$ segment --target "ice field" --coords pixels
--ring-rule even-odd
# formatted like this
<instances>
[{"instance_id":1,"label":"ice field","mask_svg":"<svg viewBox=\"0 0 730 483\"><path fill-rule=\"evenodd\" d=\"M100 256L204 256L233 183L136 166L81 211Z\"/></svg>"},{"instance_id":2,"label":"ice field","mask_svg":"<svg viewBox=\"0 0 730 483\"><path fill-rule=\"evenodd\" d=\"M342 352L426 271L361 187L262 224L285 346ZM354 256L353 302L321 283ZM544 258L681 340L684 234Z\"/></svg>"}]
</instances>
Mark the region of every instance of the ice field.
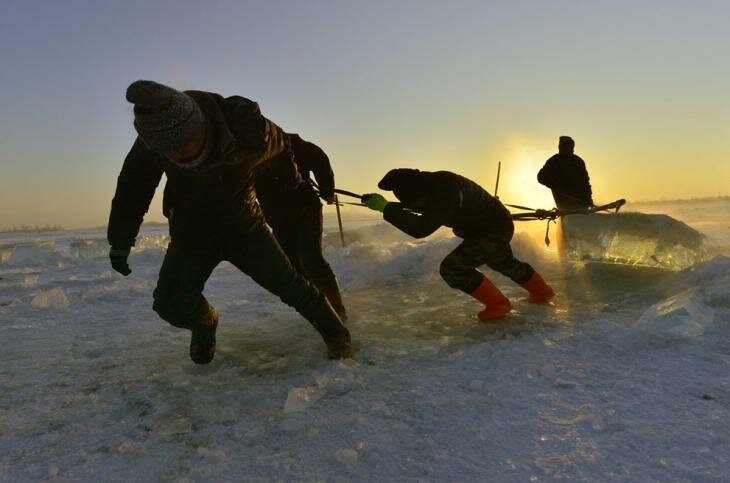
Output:
<instances>
[{"instance_id":1,"label":"ice field","mask_svg":"<svg viewBox=\"0 0 730 483\"><path fill-rule=\"evenodd\" d=\"M483 270L512 300L516 310L497 323L479 323L477 301L448 287L438 276L439 261L459 242L444 230L423 241L412 240L381 222L344 219L348 246L342 249L333 225L328 223L325 253L341 282L356 354L352 361L327 361L324 343L305 320L228 264L220 264L206 286L206 296L220 311L217 354L211 365L197 366L188 359L189 333L169 326L151 310L151 295L167 241L165 228L146 228L129 261L133 274L125 278L110 270L104 229L0 235L0 481L313 481L728 481L730 473L730 199L628 206L623 210L669 214L706 235L706 258L684 271L564 260L542 244L544 224L520 224L512 246L518 257L533 264L559 293L550 305L529 305L524 290L494 272Z\"/></svg>"}]
</instances>

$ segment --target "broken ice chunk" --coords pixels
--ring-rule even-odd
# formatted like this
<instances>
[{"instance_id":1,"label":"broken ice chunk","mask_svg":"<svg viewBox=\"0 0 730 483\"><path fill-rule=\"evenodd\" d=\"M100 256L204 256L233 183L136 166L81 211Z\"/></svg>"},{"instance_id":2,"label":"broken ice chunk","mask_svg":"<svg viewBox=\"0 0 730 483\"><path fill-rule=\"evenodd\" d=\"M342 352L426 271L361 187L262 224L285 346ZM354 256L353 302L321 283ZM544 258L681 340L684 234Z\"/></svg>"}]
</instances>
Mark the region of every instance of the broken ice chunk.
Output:
<instances>
[{"instance_id":1,"label":"broken ice chunk","mask_svg":"<svg viewBox=\"0 0 730 483\"><path fill-rule=\"evenodd\" d=\"M640 329L658 333L663 333L681 337L696 337L702 335L708 326L714 321L714 311L703 304L696 294L696 289L689 289L666 299L650 307L640 318L635 326Z\"/></svg>"},{"instance_id":2,"label":"broken ice chunk","mask_svg":"<svg viewBox=\"0 0 730 483\"><path fill-rule=\"evenodd\" d=\"M44 265L57 262L59 257L56 251L56 246L55 241L43 241L33 243L19 244L15 246L9 257L8 264L15 266L23 266Z\"/></svg>"},{"instance_id":3,"label":"broken ice chunk","mask_svg":"<svg viewBox=\"0 0 730 483\"><path fill-rule=\"evenodd\" d=\"M326 389L315 386L310 387L300 388L292 388L289 392L284 408L284 413L286 414L304 410L312 406L315 402L323 397L326 393Z\"/></svg>"},{"instance_id":4,"label":"broken ice chunk","mask_svg":"<svg viewBox=\"0 0 730 483\"><path fill-rule=\"evenodd\" d=\"M347 448L345 449L341 449L335 452L334 456L336 460L342 464L347 465L355 465L358 461L358 454L356 450Z\"/></svg>"},{"instance_id":5,"label":"broken ice chunk","mask_svg":"<svg viewBox=\"0 0 730 483\"><path fill-rule=\"evenodd\" d=\"M62 288L58 287L53 289L39 293L32 299L31 304L33 307L42 308L58 308L67 307L71 304Z\"/></svg>"},{"instance_id":6,"label":"broken ice chunk","mask_svg":"<svg viewBox=\"0 0 730 483\"><path fill-rule=\"evenodd\" d=\"M37 275L30 275L25 277L23 281L21 282L21 286L26 288L33 287L38 284L39 280L39 276Z\"/></svg>"}]
</instances>

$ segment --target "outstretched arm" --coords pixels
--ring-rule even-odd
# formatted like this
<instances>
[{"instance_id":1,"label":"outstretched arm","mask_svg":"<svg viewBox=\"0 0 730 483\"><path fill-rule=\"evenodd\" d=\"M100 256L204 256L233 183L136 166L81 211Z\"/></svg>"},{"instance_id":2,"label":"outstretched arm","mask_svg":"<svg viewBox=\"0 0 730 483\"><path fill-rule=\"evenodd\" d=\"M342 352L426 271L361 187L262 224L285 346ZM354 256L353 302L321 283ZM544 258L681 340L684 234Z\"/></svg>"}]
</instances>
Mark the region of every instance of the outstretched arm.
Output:
<instances>
[{"instance_id":1,"label":"outstretched arm","mask_svg":"<svg viewBox=\"0 0 730 483\"><path fill-rule=\"evenodd\" d=\"M429 214L420 214L406 210L403 207L400 203L388 203L384 210L384 219L407 234L415 238L424 238L435 232L442 224L437 215Z\"/></svg>"},{"instance_id":2,"label":"outstretched arm","mask_svg":"<svg viewBox=\"0 0 730 483\"><path fill-rule=\"evenodd\" d=\"M434 232L444 224L442 213L440 210L432 211L426 214L419 214L406 209L401 203L393 202L388 202L382 195L375 193L362 195L362 202L368 207L376 211L380 211L384 213L384 219L405 233L415 238L425 238Z\"/></svg>"},{"instance_id":3,"label":"outstretched arm","mask_svg":"<svg viewBox=\"0 0 730 483\"><path fill-rule=\"evenodd\" d=\"M127 250L134 245L144 216L148 209L162 175L163 171L156 159L156 155L145 146L138 137L125 159L121 172L118 177L116 190L112 203L107 232L107 238L113 248L121 250Z\"/></svg>"},{"instance_id":4,"label":"outstretched arm","mask_svg":"<svg viewBox=\"0 0 730 483\"><path fill-rule=\"evenodd\" d=\"M322 198L329 201L333 201L335 184L334 175L328 156L320 147L313 143L304 140L296 134L292 134L290 137L292 144L292 148L300 166L305 170L313 173Z\"/></svg>"}]
</instances>

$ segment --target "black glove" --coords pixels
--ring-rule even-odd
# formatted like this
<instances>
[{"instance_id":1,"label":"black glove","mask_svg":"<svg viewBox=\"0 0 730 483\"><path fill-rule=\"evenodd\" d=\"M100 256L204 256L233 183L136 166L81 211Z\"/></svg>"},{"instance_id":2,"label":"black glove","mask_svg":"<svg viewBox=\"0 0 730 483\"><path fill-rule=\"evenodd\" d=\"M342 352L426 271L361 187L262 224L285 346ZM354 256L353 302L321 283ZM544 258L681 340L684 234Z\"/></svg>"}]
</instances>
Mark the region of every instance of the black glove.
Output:
<instances>
[{"instance_id":1,"label":"black glove","mask_svg":"<svg viewBox=\"0 0 730 483\"><path fill-rule=\"evenodd\" d=\"M119 248L111 247L109 254L110 261L113 269L119 273L125 276L129 275L131 272L127 260L130 253L130 248Z\"/></svg>"},{"instance_id":2,"label":"black glove","mask_svg":"<svg viewBox=\"0 0 730 483\"><path fill-rule=\"evenodd\" d=\"M335 196L334 189L329 189L320 187L319 194L319 196L329 204L333 204L335 200Z\"/></svg>"}]
</instances>

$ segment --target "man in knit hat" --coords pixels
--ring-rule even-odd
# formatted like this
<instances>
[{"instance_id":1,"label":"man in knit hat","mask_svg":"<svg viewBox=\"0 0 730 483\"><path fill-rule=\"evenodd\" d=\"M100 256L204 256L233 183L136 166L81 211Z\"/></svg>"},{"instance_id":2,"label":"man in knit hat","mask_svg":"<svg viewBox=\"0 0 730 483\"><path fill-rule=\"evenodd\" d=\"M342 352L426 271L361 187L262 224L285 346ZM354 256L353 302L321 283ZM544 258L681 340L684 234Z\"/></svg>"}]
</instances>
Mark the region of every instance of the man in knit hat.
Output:
<instances>
[{"instance_id":1,"label":"man in knit hat","mask_svg":"<svg viewBox=\"0 0 730 483\"><path fill-rule=\"evenodd\" d=\"M406 233L416 238L424 238L443 226L451 227L455 235L463 239L462 243L443 260L440 267L440 274L449 286L471 295L487 307L478 314L479 320L488 320L502 317L512 309L511 303L493 283L477 270L478 266L485 265L518 283L529 292L528 301L532 303L545 302L554 296L553 290L530 265L515 258L509 244L514 232L513 222L510 213L499 200L488 193L476 183L464 177L448 171L424 172L414 169L395 169L388 172L377 186L384 190L392 190L401 203L389 202L382 196L376 193L363 195L363 202L370 208L384 213L384 219Z\"/></svg>"},{"instance_id":2,"label":"man in knit hat","mask_svg":"<svg viewBox=\"0 0 730 483\"><path fill-rule=\"evenodd\" d=\"M262 164L257 168L255 188L258 200L275 237L293 265L301 273L325 295L344 323L347 319L346 310L343 303L336 277L322 253L322 242L323 222L321 198L330 203L334 202L335 178L329 159L325 152L315 144L305 140L296 134L288 134L296 167L305 182L298 184L291 183L295 178L289 175L291 160L288 152L281 155L274 161ZM314 174L319 191L315 190L310 179L310 173Z\"/></svg>"},{"instance_id":3,"label":"man in knit hat","mask_svg":"<svg viewBox=\"0 0 730 483\"><path fill-rule=\"evenodd\" d=\"M262 115L256 102L237 96L225 98L217 94L199 91L179 91L157 83L143 80L132 83L126 91L126 99L134 105L134 124L138 136L124 162L113 199L108 228L108 239L111 245L110 257L113 268L125 276L131 273L127 259L162 174L167 177L162 210L169 221L171 238L153 295L153 308L164 320L177 327L191 330L190 357L195 363L204 364L214 359L218 314L202 294L205 282L221 261L228 261L303 315L323 337L331 358L350 358L352 351L349 333L325 297L293 268L264 224L263 216L255 198L254 183L254 168L291 149L288 138L280 128ZM296 169L292 167L290 174L296 177Z\"/></svg>"}]
</instances>

